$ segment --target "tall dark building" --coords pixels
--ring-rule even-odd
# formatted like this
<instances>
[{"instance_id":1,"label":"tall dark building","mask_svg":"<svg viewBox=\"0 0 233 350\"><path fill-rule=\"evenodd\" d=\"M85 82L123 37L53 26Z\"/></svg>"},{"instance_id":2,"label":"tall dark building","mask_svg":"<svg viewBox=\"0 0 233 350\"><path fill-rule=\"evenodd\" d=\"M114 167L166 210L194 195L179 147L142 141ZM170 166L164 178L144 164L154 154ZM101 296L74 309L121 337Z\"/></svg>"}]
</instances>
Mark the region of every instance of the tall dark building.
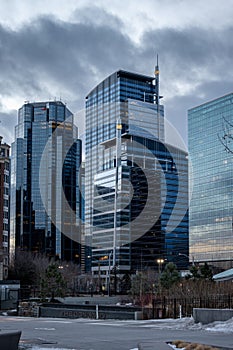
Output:
<instances>
[{"instance_id":1,"label":"tall dark building","mask_svg":"<svg viewBox=\"0 0 233 350\"><path fill-rule=\"evenodd\" d=\"M8 266L9 244L9 213L10 181L10 162L9 153L10 147L7 143L2 143L2 138L0 135L0 280L7 278L8 274Z\"/></svg>"},{"instance_id":2,"label":"tall dark building","mask_svg":"<svg viewBox=\"0 0 233 350\"><path fill-rule=\"evenodd\" d=\"M41 252L53 257L63 260L70 260L80 263L80 221L79 167L81 163L81 142L78 138L77 129L73 123L73 115L63 103L59 101L49 102L25 103L18 111L18 123L15 129L15 140L12 147L11 182L11 204L10 225L11 251L12 255L17 248L34 252Z\"/></svg>"},{"instance_id":3,"label":"tall dark building","mask_svg":"<svg viewBox=\"0 0 233 350\"><path fill-rule=\"evenodd\" d=\"M141 75L120 70L109 76L91 91L86 98L86 161L85 174L86 178L85 199L85 226L86 244L89 248L88 257L91 257L93 273L107 280L110 269L114 267L120 273L148 268L158 268L158 261L173 261L180 268L187 267L188 245L188 161L186 152L165 142L164 125L164 108L159 102L159 73L157 65L155 77Z\"/></svg>"}]
</instances>

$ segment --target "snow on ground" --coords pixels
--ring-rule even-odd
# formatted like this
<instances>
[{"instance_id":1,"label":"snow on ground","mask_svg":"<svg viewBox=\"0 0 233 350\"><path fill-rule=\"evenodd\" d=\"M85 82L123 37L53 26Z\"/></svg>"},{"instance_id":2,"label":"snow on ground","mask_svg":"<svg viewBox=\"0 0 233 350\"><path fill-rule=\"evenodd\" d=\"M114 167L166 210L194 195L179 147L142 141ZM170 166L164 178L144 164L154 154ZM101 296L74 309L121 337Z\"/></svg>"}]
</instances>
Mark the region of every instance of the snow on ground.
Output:
<instances>
[{"instance_id":1,"label":"snow on ground","mask_svg":"<svg viewBox=\"0 0 233 350\"><path fill-rule=\"evenodd\" d=\"M143 321L139 321L141 322L140 327L148 327L158 329L164 328L162 329L186 330L184 329L193 330L203 330L211 332L218 332L229 333L227 334L233 333L233 318L232 318L227 321L222 322L220 321L216 321L212 323L205 325L200 324L202 323L195 323L193 317L190 318L186 317L188 318L173 319L153 320Z\"/></svg>"},{"instance_id":2,"label":"snow on ground","mask_svg":"<svg viewBox=\"0 0 233 350\"><path fill-rule=\"evenodd\" d=\"M203 330L204 329L211 332L218 332L229 333L233 333L233 318L232 318L227 321L223 322L217 321L207 325L203 326Z\"/></svg>"}]
</instances>

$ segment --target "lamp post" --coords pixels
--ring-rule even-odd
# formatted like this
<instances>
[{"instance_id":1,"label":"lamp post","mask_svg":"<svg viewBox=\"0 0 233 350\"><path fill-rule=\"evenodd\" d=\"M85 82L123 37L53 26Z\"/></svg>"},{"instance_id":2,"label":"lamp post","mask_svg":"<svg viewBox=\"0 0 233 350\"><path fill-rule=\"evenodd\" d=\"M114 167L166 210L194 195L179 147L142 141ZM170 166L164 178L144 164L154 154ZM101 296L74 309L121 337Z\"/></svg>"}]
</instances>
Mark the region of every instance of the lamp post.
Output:
<instances>
[{"instance_id":1,"label":"lamp post","mask_svg":"<svg viewBox=\"0 0 233 350\"><path fill-rule=\"evenodd\" d=\"M157 260L158 266L159 276L161 273L161 267L165 260L161 258L160 258L158 259Z\"/></svg>"},{"instance_id":2,"label":"lamp post","mask_svg":"<svg viewBox=\"0 0 233 350\"><path fill-rule=\"evenodd\" d=\"M161 283L160 279L161 275L161 270L162 264L163 264L165 260L163 258L159 258L158 260L157 258L158 268L158 283L159 291L159 295L161 295Z\"/></svg>"},{"instance_id":3,"label":"lamp post","mask_svg":"<svg viewBox=\"0 0 233 350\"><path fill-rule=\"evenodd\" d=\"M112 253L112 250L109 254L108 259L109 257L109 261L108 276L108 296L110 296L110 286L111 280L110 279L111 265L111 259L113 251Z\"/></svg>"},{"instance_id":4,"label":"lamp post","mask_svg":"<svg viewBox=\"0 0 233 350\"><path fill-rule=\"evenodd\" d=\"M114 222L113 241L113 249L111 254L113 255L113 266L116 266L116 252L117 232L117 204L118 192L119 176L119 172L118 174L121 164L121 139L122 127L121 118L119 117L116 123L116 153L115 182L115 186L114 205Z\"/></svg>"},{"instance_id":5,"label":"lamp post","mask_svg":"<svg viewBox=\"0 0 233 350\"><path fill-rule=\"evenodd\" d=\"M87 258L90 259L91 263L94 262L98 264L98 283L96 292L99 293L101 292L101 271L100 267L102 259L103 260L107 260L108 258L108 256L104 256L97 258L99 259L95 258L91 258L93 257L90 255L88 255ZM93 279L93 271L91 271L92 277L92 281Z\"/></svg>"}]
</instances>

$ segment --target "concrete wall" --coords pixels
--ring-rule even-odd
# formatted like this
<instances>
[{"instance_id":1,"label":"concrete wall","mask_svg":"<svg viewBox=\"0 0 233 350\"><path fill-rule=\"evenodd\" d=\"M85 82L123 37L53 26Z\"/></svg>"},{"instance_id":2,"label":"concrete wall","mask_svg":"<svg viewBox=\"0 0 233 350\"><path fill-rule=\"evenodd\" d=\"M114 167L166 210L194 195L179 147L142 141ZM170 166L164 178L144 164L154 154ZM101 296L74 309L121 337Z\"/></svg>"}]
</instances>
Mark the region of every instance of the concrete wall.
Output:
<instances>
[{"instance_id":1,"label":"concrete wall","mask_svg":"<svg viewBox=\"0 0 233 350\"><path fill-rule=\"evenodd\" d=\"M97 305L95 304L102 305L116 305L116 304L121 302L124 297L122 296L110 296L112 297L95 295L93 297L89 296L77 297L69 297L61 298L57 297L55 298L61 302L61 303L66 304L72 305L83 304L87 303L91 305ZM126 295L125 299L126 301L128 297Z\"/></svg>"},{"instance_id":2,"label":"concrete wall","mask_svg":"<svg viewBox=\"0 0 233 350\"><path fill-rule=\"evenodd\" d=\"M65 318L87 318L96 319L96 311L92 310L83 309L83 310L79 309L75 310L76 309L60 308L40 307L40 309L39 313L40 317L44 317ZM107 310L99 310L98 314L98 318L101 319L116 319L127 320L131 319L132 321L135 317L135 313L134 312L130 312Z\"/></svg>"},{"instance_id":3,"label":"concrete wall","mask_svg":"<svg viewBox=\"0 0 233 350\"><path fill-rule=\"evenodd\" d=\"M142 313L140 308L136 308L112 306L100 305L98 307L98 315L95 305L63 305L65 304L52 305L46 304L48 305L43 305L39 307L39 316L42 317L68 318L88 318L97 319L95 318L104 319L114 319L127 320L142 319Z\"/></svg>"},{"instance_id":4,"label":"concrete wall","mask_svg":"<svg viewBox=\"0 0 233 350\"><path fill-rule=\"evenodd\" d=\"M194 308L193 311L193 316L194 320L196 323L201 322L202 324L206 324L211 323L215 321L225 321L233 317L233 309L216 309L198 308Z\"/></svg>"}]
</instances>

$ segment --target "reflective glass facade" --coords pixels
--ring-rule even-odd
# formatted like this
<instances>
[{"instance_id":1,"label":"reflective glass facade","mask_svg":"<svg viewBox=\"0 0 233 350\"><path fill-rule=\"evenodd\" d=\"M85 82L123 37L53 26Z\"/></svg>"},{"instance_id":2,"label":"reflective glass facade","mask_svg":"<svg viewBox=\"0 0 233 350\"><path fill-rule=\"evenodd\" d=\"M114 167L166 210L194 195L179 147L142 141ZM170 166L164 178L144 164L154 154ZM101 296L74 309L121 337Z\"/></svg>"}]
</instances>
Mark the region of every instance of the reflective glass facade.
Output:
<instances>
[{"instance_id":1,"label":"reflective glass facade","mask_svg":"<svg viewBox=\"0 0 233 350\"><path fill-rule=\"evenodd\" d=\"M85 234L86 244L89 249L88 256L92 261L92 271L98 274L108 274L109 266L117 266L118 272L135 271L141 268L159 268L156 259L163 258L176 263L180 269L187 265L187 259L179 257L179 253L188 254L188 173L187 154L177 148L164 144L164 111L162 105L158 105L157 82L155 78L123 71L118 71L107 78L89 93L86 99L86 136L85 193Z\"/></svg>"},{"instance_id":2,"label":"reflective glass facade","mask_svg":"<svg viewBox=\"0 0 233 350\"><path fill-rule=\"evenodd\" d=\"M11 243L12 255L17 247L36 252L43 252L50 256L54 256L61 259L79 262L80 256L80 244L63 234L63 227L68 227L71 237L79 230L80 206L79 181L79 167L81 163L81 141L77 139L77 130L73 124L72 114L61 101L50 102L27 103L18 111L18 123L15 129L15 141L12 145L11 198ZM46 165L41 172L41 158L48 140L56 130L60 130L57 136L52 139L49 150L45 157ZM77 221L70 217L70 213L64 209L61 194L62 190L70 207L77 215ZM46 211L42 200L40 182L41 177L45 183L46 201ZM62 169L61 179L59 175L59 169ZM72 146L69 148L70 140L72 140Z\"/></svg>"},{"instance_id":3,"label":"reflective glass facade","mask_svg":"<svg viewBox=\"0 0 233 350\"><path fill-rule=\"evenodd\" d=\"M190 255L193 256L195 261L206 261L211 262L232 260L233 254L233 194L232 190L233 182L233 156L231 152L226 152L224 145L220 142L232 135L233 113L233 93L227 95L194 108L190 109L188 112L189 148L192 171L193 187L191 195L190 212Z\"/></svg>"}]
</instances>

